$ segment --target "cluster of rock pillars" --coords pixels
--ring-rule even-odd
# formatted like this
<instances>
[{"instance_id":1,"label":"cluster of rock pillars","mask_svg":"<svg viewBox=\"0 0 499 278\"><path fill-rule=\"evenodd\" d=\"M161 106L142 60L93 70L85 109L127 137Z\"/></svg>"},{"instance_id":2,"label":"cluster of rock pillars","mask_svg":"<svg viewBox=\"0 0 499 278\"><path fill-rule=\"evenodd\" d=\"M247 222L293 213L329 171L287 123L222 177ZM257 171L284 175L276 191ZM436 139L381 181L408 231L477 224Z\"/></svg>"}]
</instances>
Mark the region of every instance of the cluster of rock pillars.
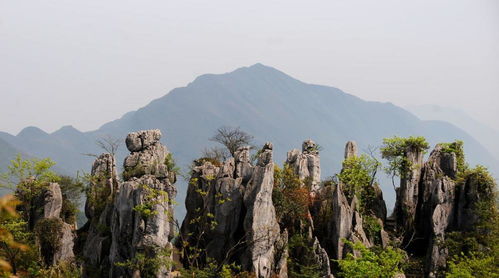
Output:
<instances>
[{"instance_id":1,"label":"cluster of rock pillars","mask_svg":"<svg viewBox=\"0 0 499 278\"><path fill-rule=\"evenodd\" d=\"M76 254L83 259L84 277L141 277L140 270L129 270L118 263L133 259L139 253L149 257L169 256L171 260L186 264L189 251L185 251L182 259L175 250L175 236L205 252L205 256L219 262L225 261L236 262L245 271L253 273L259 278L288 277L288 231L280 228L272 198L274 180L273 143L266 143L257 154L256 162L252 163L249 146L240 148L233 157L219 163L205 159L194 161L185 202L187 213L181 225L177 225L173 217L176 175L168 166L169 150L160 143L161 133L158 129L130 133L125 140L130 154L125 158L123 180L118 177L115 158L110 154L102 154L94 161L91 172L91 187L87 196L85 211L88 222L76 231L76 225L64 224L57 250L47 253L52 264L73 259ZM463 188L457 188L454 181L457 173L457 159L454 153L443 152L441 146L437 145L425 163L419 150L407 150L407 158L416 166L401 181L396 193L396 204L392 215L387 217L381 190L377 187L373 211L382 228L376 237L382 246L387 246L396 236L406 251L424 258L425 276L432 277L437 269L446 265L448 251L440 243L445 239L446 231L467 230L476 220L471 208L476 199L477 185L467 182ZM330 205L330 216L318 237L314 227L313 210L310 215L308 237L312 244L313 260L320 268L323 277L333 277L331 261L341 259L349 252L355 252L344 244L344 239L370 247L374 245L373 238L366 233L356 197L348 199L340 183L324 196L318 148L312 140L303 142L301 151L296 149L289 151L286 162L302 180L308 178L311 184L311 195L321 195ZM41 218L59 218L62 204L61 190L57 183L53 183L46 189ZM164 266L157 270L156 277L176 277L175 264ZM347 142L345 150L345 159L357 155L356 142ZM146 217L137 210L137 206L148 207L151 212ZM199 215L207 216L213 225L201 225Z\"/></svg>"}]
</instances>

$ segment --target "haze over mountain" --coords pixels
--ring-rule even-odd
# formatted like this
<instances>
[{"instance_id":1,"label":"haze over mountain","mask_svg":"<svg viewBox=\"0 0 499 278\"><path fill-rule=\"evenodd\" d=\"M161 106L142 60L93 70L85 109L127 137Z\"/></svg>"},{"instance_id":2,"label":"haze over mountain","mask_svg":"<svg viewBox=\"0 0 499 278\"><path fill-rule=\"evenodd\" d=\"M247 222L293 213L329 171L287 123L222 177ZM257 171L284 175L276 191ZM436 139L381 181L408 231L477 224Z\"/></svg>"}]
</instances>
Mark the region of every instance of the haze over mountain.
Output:
<instances>
[{"instance_id":1,"label":"haze over mountain","mask_svg":"<svg viewBox=\"0 0 499 278\"><path fill-rule=\"evenodd\" d=\"M433 105L413 105L405 108L423 120L436 120L448 122L462 129L473 136L476 139L489 151L493 154L497 161L499 159L499 131L473 118L465 112L458 109Z\"/></svg>"},{"instance_id":2,"label":"haze over mountain","mask_svg":"<svg viewBox=\"0 0 499 278\"><path fill-rule=\"evenodd\" d=\"M203 149L213 144L209 139L219 126L237 126L255 136L255 140L258 145L270 140L274 145L275 160L280 164L285 160L286 152L294 148L300 148L303 140L310 138L322 146L321 156L322 178L329 177L340 170L345 144L348 140L356 140L363 151L369 146L380 146L384 137L418 135L425 136L432 145L459 139L465 141L465 149L470 162L484 164L497 174L497 160L474 138L459 128L446 122L421 120L405 110L390 103L370 102L346 93L337 88L304 83L268 66L256 64L223 74L207 74L200 76L185 87L177 88L136 111L129 112L119 119L105 124L97 130L90 132L81 132L69 126L50 134L34 127L27 127L16 136L0 132L0 138L17 150L36 157L50 157L57 162L57 166L68 174L83 170L88 172L94 158L82 154L89 153L97 154L103 151L94 144L97 139L108 135L124 140L127 133L138 130L159 128L163 134L162 141L172 152L179 165L185 168L194 159L200 156ZM394 194L391 183L382 183L389 208L394 205ZM179 193L177 200L183 209L186 185L178 185ZM122 145L117 154L119 165L127 153L126 148ZM6 161L14 156L12 152L6 152L0 157L0 161ZM120 105L118 100L108 105Z\"/></svg>"}]
</instances>

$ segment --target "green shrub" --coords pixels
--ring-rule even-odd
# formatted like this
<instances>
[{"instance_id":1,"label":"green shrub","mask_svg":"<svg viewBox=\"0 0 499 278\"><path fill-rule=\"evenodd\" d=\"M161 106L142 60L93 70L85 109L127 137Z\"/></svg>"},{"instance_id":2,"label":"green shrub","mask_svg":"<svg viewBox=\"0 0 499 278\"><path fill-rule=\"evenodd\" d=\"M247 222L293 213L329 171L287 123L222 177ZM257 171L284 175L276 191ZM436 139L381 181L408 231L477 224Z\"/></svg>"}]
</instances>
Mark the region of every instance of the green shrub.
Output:
<instances>
[{"instance_id":1,"label":"green shrub","mask_svg":"<svg viewBox=\"0 0 499 278\"><path fill-rule=\"evenodd\" d=\"M51 265L52 263L53 254L59 251L61 247L61 244L60 240L62 236L63 223L61 219L57 218L45 218L40 220L39 220L35 227L34 231L36 235L40 245L40 249L46 265Z\"/></svg>"},{"instance_id":2,"label":"green shrub","mask_svg":"<svg viewBox=\"0 0 499 278\"><path fill-rule=\"evenodd\" d=\"M446 143L440 144L442 147L442 151L448 153L454 153L456 154L457 164L458 173L462 173L468 168L465 161L464 146L464 145L463 141L457 140L457 141L450 143Z\"/></svg>"},{"instance_id":3,"label":"green shrub","mask_svg":"<svg viewBox=\"0 0 499 278\"><path fill-rule=\"evenodd\" d=\"M366 155L362 155L357 157L350 157L343 162L343 167L342 171L338 176L339 181L343 184L343 189L347 198L351 201L356 195L359 202L359 209L362 214L366 214L369 206L376 196L373 185L375 181L375 176L380 165L376 160L371 158Z\"/></svg>"},{"instance_id":4,"label":"green shrub","mask_svg":"<svg viewBox=\"0 0 499 278\"><path fill-rule=\"evenodd\" d=\"M339 273L339 277L352 278L376 277L381 278L391 278L398 273L402 273L402 267L406 260L406 255L402 250L389 247L385 249L377 248L373 248L369 249L359 242L353 243L346 240L346 244L361 254L357 257L350 253L342 260L337 261L340 269Z\"/></svg>"},{"instance_id":5,"label":"green shrub","mask_svg":"<svg viewBox=\"0 0 499 278\"><path fill-rule=\"evenodd\" d=\"M162 190L153 188L147 185L143 184L140 188L144 191L144 195L142 203L135 206L133 210L140 214L142 217L146 219L154 215L157 215L158 211L156 209L159 204L164 210L164 211L168 213L168 204L170 201L167 192Z\"/></svg>"},{"instance_id":6,"label":"green shrub","mask_svg":"<svg viewBox=\"0 0 499 278\"><path fill-rule=\"evenodd\" d=\"M476 253L472 253L467 256L461 255L454 258L450 260L449 265L449 269L445 277L448 278L495 278L499 277L499 267L497 255L493 256L485 256L481 254Z\"/></svg>"},{"instance_id":7,"label":"green shrub","mask_svg":"<svg viewBox=\"0 0 499 278\"><path fill-rule=\"evenodd\" d=\"M139 270L141 278L153 278L157 277L157 273L160 269L165 268L169 268L172 266L173 262L171 258L172 250L169 248L155 248L154 252L148 252L151 254L146 254L146 252L138 252L134 257L123 262L119 262L115 263L116 266L121 267L127 269L131 272Z\"/></svg>"},{"instance_id":8,"label":"green shrub","mask_svg":"<svg viewBox=\"0 0 499 278\"><path fill-rule=\"evenodd\" d=\"M298 233L291 236L289 240L288 247L289 251L288 266L288 274L290 278L321 278L322 276L320 266L316 264L313 260L314 256L312 248L313 244L310 240L307 239L307 236L300 233Z\"/></svg>"}]
</instances>

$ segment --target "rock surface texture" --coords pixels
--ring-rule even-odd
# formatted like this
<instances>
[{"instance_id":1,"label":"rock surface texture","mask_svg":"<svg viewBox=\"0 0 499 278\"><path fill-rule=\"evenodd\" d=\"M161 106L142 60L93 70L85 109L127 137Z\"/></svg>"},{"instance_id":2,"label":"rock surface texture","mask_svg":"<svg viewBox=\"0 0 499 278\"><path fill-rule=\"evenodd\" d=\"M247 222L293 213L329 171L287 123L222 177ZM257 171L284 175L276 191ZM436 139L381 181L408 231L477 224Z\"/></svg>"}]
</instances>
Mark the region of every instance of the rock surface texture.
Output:
<instances>
[{"instance_id":1,"label":"rock surface texture","mask_svg":"<svg viewBox=\"0 0 499 278\"><path fill-rule=\"evenodd\" d=\"M152 274L140 273L137 269L131 274L128 269L116 265L116 263L124 262L134 258L139 254L152 258L166 256L167 250L171 251L173 247L170 241L174 235L173 208L173 201L176 195L176 190L172 183L176 180L174 169L168 169L168 152L165 146L160 143L161 134L160 130L146 130L129 134L126 141L127 147L131 152L124 162L124 181L116 195L113 204L114 208L111 221L111 230L112 240L110 251L111 277L127 277L131 276L138 277ZM170 277L171 270L169 266L162 266L153 274L157 277Z\"/></svg>"},{"instance_id":2,"label":"rock surface texture","mask_svg":"<svg viewBox=\"0 0 499 278\"><path fill-rule=\"evenodd\" d=\"M107 276L110 270L111 266L109 259L109 255L112 238L110 229L114 206L114 196L118 193L120 184L117 175L115 159L111 154L101 154L95 161L92 167L90 189L87 195L87 200L85 206L85 212L89 222L81 229L86 231L87 236L82 248L85 268L84 277L92 277Z\"/></svg>"},{"instance_id":3,"label":"rock surface texture","mask_svg":"<svg viewBox=\"0 0 499 278\"><path fill-rule=\"evenodd\" d=\"M306 180L307 178L310 184L312 193L316 193L321 190L320 183L321 173L320 166L320 162L319 147L314 141L310 140L305 140L302 145L302 149L301 153L298 149L293 149L287 153L287 159L286 163L292 167L298 175L301 180Z\"/></svg>"},{"instance_id":4,"label":"rock surface texture","mask_svg":"<svg viewBox=\"0 0 499 278\"><path fill-rule=\"evenodd\" d=\"M272 199L274 172L274 164L272 160L272 143L266 143L258 155L256 165L251 165L248 147L239 148L234 157L222 163L216 161L200 160L194 162L186 200L187 215L183 222L181 230L182 239L190 244L196 244L202 249L206 249L206 257L212 258L219 262L236 262L241 264L244 270L255 273L256 277L287 277L287 251L283 250L287 240L287 232L281 233L277 222L275 210ZM199 221L199 219L210 219L214 222ZM191 263L188 258L184 258L185 263Z\"/></svg>"},{"instance_id":5,"label":"rock surface texture","mask_svg":"<svg viewBox=\"0 0 499 278\"><path fill-rule=\"evenodd\" d=\"M170 242L174 236L173 201L176 195L174 184L176 177L173 160L167 149L159 141L162 133L158 130L147 130L131 133L127 136L126 144L131 153L125 160L123 177L124 181L120 181L117 175L115 159L111 154L103 154L96 159L92 167L90 189L87 195L85 210L88 221L79 231L82 235L81 252L84 259L84 277L172 277L171 266L165 263L146 273L142 273L138 270L132 270L122 265L140 256L168 261L172 260L173 246Z\"/></svg>"},{"instance_id":6,"label":"rock surface texture","mask_svg":"<svg viewBox=\"0 0 499 278\"><path fill-rule=\"evenodd\" d=\"M73 251L75 236L73 223L71 224L64 222L61 218L61 214L63 203L63 198L60 186L58 183L50 183L44 190L42 196L43 200L39 203L42 212L41 215L35 215L34 225L35 233L40 246L40 253L44 262L48 265L55 265L64 261L68 262L73 260L75 256ZM56 234L58 235L51 240L47 240L46 233ZM41 231L40 234L35 231Z\"/></svg>"}]
</instances>

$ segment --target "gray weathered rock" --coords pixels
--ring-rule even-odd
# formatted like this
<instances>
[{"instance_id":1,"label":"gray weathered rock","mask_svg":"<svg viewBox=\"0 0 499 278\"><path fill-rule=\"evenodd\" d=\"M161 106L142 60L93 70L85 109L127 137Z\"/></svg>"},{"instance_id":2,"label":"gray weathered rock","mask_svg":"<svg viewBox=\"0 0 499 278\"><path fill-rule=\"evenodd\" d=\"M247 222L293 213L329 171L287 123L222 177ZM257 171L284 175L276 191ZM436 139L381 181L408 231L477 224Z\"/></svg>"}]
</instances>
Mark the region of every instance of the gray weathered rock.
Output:
<instances>
[{"instance_id":1,"label":"gray weathered rock","mask_svg":"<svg viewBox=\"0 0 499 278\"><path fill-rule=\"evenodd\" d=\"M255 166L251 165L248 147L239 148L234 157L217 166L213 165L210 160L199 160L194 162L186 200L187 215L182 224L181 232L183 240L191 244L197 244L202 249L206 249L206 256L220 262L224 260L233 261L242 264L244 270L254 272L260 277L268 277L275 275L283 278L287 277L287 251L284 247L287 242L287 232L281 234L276 217L272 199L274 165L272 159L272 143L266 143L260 152ZM214 226L197 219L206 219L207 215L212 215Z\"/></svg>"},{"instance_id":2,"label":"gray weathered rock","mask_svg":"<svg viewBox=\"0 0 499 278\"><path fill-rule=\"evenodd\" d=\"M302 151L295 149L289 151L287 155L287 159L286 163L292 167L298 175L299 178L303 180L308 179L311 185L311 190L314 194L321 190L320 183L321 174L320 163L320 158L318 149L318 145L312 140L305 140L302 145Z\"/></svg>"},{"instance_id":3,"label":"gray weathered rock","mask_svg":"<svg viewBox=\"0 0 499 278\"><path fill-rule=\"evenodd\" d=\"M413 167L411 169L405 176L401 177L400 186L396 191L397 195L394 213L398 229L405 232L405 241L409 240L415 228L414 224L419 191L419 184L421 177L421 168L423 164L423 151L411 148L406 150L406 158Z\"/></svg>"},{"instance_id":4,"label":"gray weathered rock","mask_svg":"<svg viewBox=\"0 0 499 278\"><path fill-rule=\"evenodd\" d=\"M275 268L274 272L277 277L280 278L287 278L288 276L288 270L287 261L289 256L288 245L288 232L289 231L285 230L280 235L278 239L275 244L276 255L275 258Z\"/></svg>"},{"instance_id":5,"label":"gray weathered rock","mask_svg":"<svg viewBox=\"0 0 499 278\"><path fill-rule=\"evenodd\" d=\"M56 242L47 242L37 237L37 239L40 243L40 253L45 263L49 265L55 265L61 262L73 260L75 256L73 251L75 235L74 232L74 225L66 223L61 219L61 214L63 203L63 198L60 186L58 183L50 183L43 193L43 202L41 206L43 212L43 216L36 216L35 230L41 225L48 225L47 230L44 228L40 230L47 232L49 230L60 235L56 240ZM52 230L55 224L56 223L59 230Z\"/></svg>"},{"instance_id":6,"label":"gray weathered rock","mask_svg":"<svg viewBox=\"0 0 499 278\"><path fill-rule=\"evenodd\" d=\"M43 211L44 213L43 218L59 218L60 216L63 201L62 194L59 184L55 183L50 183L44 193L44 204Z\"/></svg>"},{"instance_id":7,"label":"gray weathered rock","mask_svg":"<svg viewBox=\"0 0 499 278\"><path fill-rule=\"evenodd\" d=\"M124 168L129 174L125 176L126 180L120 187L114 198L111 225L112 242L110 248L109 261L111 266L110 277L125 277L141 275L138 271L132 272L115 264L134 258L140 253L148 257L156 257L162 255L161 251L172 248L171 240L174 234L173 211L173 201L176 194L176 190L173 184L176 174L168 169L165 160L169 154L166 148L159 141L161 134L158 129L129 134L127 138L127 147L133 152L125 159ZM155 277L171 277L171 269L165 265L158 270Z\"/></svg>"},{"instance_id":8,"label":"gray weathered rock","mask_svg":"<svg viewBox=\"0 0 499 278\"><path fill-rule=\"evenodd\" d=\"M454 153L447 153L442 151L442 145L437 145L424 165L422 170L420 198L420 202L416 222L417 226L413 236L426 239L427 243L426 267L426 274L431 275L440 268L445 267L447 259L447 249L440 244L445 240L445 231L453 225L455 200L455 183L452 178L456 176L457 171L456 158Z\"/></svg>"},{"instance_id":9,"label":"gray weathered rock","mask_svg":"<svg viewBox=\"0 0 499 278\"><path fill-rule=\"evenodd\" d=\"M141 151L145 149L154 144L158 143L162 135L160 129L156 129L152 130L146 130L135 132L129 133L126 139L126 145L129 151L134 152Z\"/></svg>"},{"instance_id":10,"label":"gray weathered rock","mask_svg":"<svg viewBox=\"0 0 499 278\"><path fill-rule=\"evenodd\" d=\"M331 272L330 261L329 257L325 249L321 247L321 246L318 239L314 238L312 249L313 251L314 260L316 263L316 265L320 267L321 277L330 278L334 278L334 277Z\"/></svg>"},{"instance_id":11,"label":"gray weathered rock","mask_svg":"<svg viewBox=\"0 0 499 278\"><path fill-rule=\"evenodd\" d=\"M356 142L354 141L348 141L345 148L345 153L344 158L347 159L352 157L356 157L358 154L358 147Z\"/></svg>"},{"instance_id":12,"label":"gray weathered rock","mask_svg":"<svg viewBox=\"0 0 499 278\"><path fill-rule=\"evenodd\" d=\"M258 158L257 166L255 166L252 177L247 186L244 195L244 204L247 210L244 220L244 230L246 231L249 244L246 251L247 255L244 259L243 264L259 278L266 278L272 276L275 256L275 244L280 234L275 211L272 201L272 195L274 179L274 164L272 160L272 144L266 142Z\"/></svg>"},{"instance_id":13,"label":"gray weathered rock","mask_svg":"<svg viewBox=\"0 0 499 278\"><path fill-rule=\"evenodd\" d=\"M87 230L87 235L82 248L82 256L84 260L84 270L83 277L108 276L110 269L109 255L112 239L111 228L111 224L114 207L114 198L119 190L120 185L117 175L115 159L111 154L101 154L95 161L92 167L91 174L92 178L85 206L85 211L88 221L84 228Z\"/></svg>"},{"instance_id":14,"label":"gray weathered rock","mask_svg":"<svg viewBox=\"0 0 499 278\"><path fill-rule=\"evenodd\" d=\"M234 156L235 160L236 169L235 172L235 176L238 177L242 178L242 183L247 183L251 177L253 170L253 166L251 163L250 151L250 147L241 147L236 151Z\"/></svg>"}]
</instances>

